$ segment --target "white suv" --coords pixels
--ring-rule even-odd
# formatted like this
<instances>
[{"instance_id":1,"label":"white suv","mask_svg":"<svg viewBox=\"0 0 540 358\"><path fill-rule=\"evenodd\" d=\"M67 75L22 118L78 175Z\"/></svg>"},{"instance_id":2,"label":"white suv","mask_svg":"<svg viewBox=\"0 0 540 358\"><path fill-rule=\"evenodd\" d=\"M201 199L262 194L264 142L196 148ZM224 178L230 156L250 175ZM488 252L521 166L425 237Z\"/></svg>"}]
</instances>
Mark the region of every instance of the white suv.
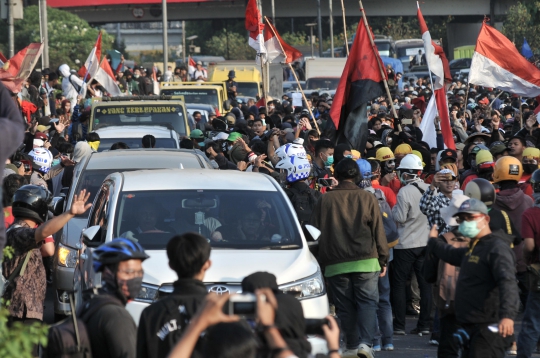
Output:
<instances>
[{"instance_id":1,"label":"white suv","mask_svg":"<svg viewBox=\"0 0 540 358\"><path fill-rule=\"evenodd\" d=\"M263 174L234 171L213 171L194 169L180 169L136 171L110 174L106 179L97 195L90 213L87 229L83 230L83 240L87 246L94 247L118 237L130 237L137 240L145 249L150 258L143 263L144 270L143 287L137 299L126 306L137 323L143 309L159 298L172 292L172 284L178 277L169 267L165 247L172 236L188 232L196 232L206 237L212 245L212 266L206 274L204 282L209 291L219 293L236 293L241 291L241 282L244 277L258 271L265 271L275 274L280 290L294 295L300 300L306 318L324 318L328 313L328 302L324 280L319 265L311 253L293 208L286 196L275 180ZM81 255L82 277L88 277L89 282L83 282L83 289L93 287L90 259L84 260L87 255ZM325 344L312 337L313 352L325 351Z\"/></svg>"}]
</instances>

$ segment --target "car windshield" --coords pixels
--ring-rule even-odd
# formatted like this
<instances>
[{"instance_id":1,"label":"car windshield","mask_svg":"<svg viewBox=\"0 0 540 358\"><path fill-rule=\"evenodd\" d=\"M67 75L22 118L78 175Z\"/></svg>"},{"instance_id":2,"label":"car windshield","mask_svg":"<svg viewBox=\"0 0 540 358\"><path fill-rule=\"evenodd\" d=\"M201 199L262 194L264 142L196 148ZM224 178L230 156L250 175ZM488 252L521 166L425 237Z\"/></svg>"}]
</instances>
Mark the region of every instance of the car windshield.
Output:
<instances>
[{"instance_id":1,"label":"car windshield","mask_svg":"<svg viewBox=\"0 0 540 358\"><path fill-rule=\"evenodd\" d=\"M237 94L243 96L252 97L256 97L259 93L258 88L258 84L256 83L252 83L238 82L237 90Z\"/></svg>"},{"instance_id":2,"label":"car windshield","mask_svg":"<svg viewBox=\"0 0 540 358\"><path fill-rule=\"evenodd\" d=\"M105 127L112 126L143 125L162 125L170 129L173 129L180 134L186 134L185 120L182 106L178 105L150 105L146 103L142 103L137 106L126 105L110 106L99 106L94 108L92 129L94 130Z\"/></svg>"},{"instance_id":3,"label":"car windshield","mask_svg":"<svg viewBox=\"0 0 540 358\"><path fill-rule=\"evenodd\" d=\"M175 89L165 88L161 90L161 94L165 95L169 95L176 96L180 95L184 96L185 103L194 103L207 104L211 105L215 108L219 108L219 103L218 90L214 89L201 89L193 88L194 86L190 86L190 88Z\"/></svg>"},{"instance_id":4,"label":"car windshield","mask_svg":"<svg viewBox=\"0 0 540 358\"><path fill-rule=\"evenodd\" d=\"M105 150L110 149L113 144L117 142L122 142L127 144L130 149L142 148L142 142L141 138L100 138L100 144L98 148L98 152L101 152ZM179 146L175 138L156 138L156 143L154 148L178 148Z\"/></svg>"},{"instance_id":5,"label":"car windshield","mask_svg":"<svg viewBox=\"0 0 540 358\"><path fill-rule=\"evenodd\" d=\"M214 249L298 249L302 247L302 241L293 216L281 194L277 192L269 192L238 190L191 190L122 192L118 202L113 233L114 237L133 237L147 250L163 250L172 236L189 232L198 233L207 238Z\"/></svg>"},{"instance_id":6,"label":"car windshield","mask_svg":"<svg viewBox=\"0 0 540 358\"><path fill-rule=\"evenodd\" d=\"M311 78L306 81L306 89L310 90L313 89L337 89L340 79L341 78Z\"/></svg>"},{"instance_id":7,"label":"car windshield","mask_svg":"<svg viewBox=\"0 0 540 358\"><path fill-rule=\"evenodd\" d=\"M397 53L397 57L400 58L408 57L411 58L417 55L420 49L424 54L424 48L422 44L421 46L415 45L409 45L412 47L398 47L396 46Z\"/></svg>"}]
</instances>

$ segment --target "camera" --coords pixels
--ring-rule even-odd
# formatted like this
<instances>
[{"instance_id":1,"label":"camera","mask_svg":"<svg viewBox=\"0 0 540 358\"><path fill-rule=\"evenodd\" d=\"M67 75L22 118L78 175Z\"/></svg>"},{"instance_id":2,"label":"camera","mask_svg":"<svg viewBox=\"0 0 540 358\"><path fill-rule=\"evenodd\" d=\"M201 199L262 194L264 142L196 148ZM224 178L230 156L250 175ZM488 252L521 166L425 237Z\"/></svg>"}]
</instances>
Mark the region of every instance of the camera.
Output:
<instances>
[{"instance_id":1,"label":"camera","mask_svg":"<svg viewBox=\"0 0 540 358\"><path fill-rule=\"evenodd\" d=\"M225 313L229 315L237 315L245 319L255 319L257 310L257 298L255 294L249 293L244 293L231 296L225 305L224 308ZM263 299L266 300L266 299L263 295Z\"/></svg>"}]
</instances>

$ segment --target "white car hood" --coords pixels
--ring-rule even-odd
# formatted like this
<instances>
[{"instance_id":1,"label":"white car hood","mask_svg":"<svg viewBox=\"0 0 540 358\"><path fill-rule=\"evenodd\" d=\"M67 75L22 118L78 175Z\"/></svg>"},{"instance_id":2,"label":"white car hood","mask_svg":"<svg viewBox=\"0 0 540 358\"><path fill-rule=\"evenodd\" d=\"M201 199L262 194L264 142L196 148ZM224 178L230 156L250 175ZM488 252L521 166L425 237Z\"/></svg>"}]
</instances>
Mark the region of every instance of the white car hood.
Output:
<instances>
[{"instance_id":1,"label":"white car hood","mask_svg":"<svg viewBox=\"0 0 540 358\"><path fill-rule=\"evenodd\" d=\"M289 283L315 274L318 268L317 263L305 245L304 249L296 250L213 250L211 254L212 265L205 275L204 283L240 283L242 279L250 274L260 271L270 272L276 276L278 285ZM166 283L171 283L177 280L177 275L168 267L168 260L165 250L147 251L150 258L144 261L143 266L145 272L143 282L158 286Z\"/></svg>"}]
</instances>

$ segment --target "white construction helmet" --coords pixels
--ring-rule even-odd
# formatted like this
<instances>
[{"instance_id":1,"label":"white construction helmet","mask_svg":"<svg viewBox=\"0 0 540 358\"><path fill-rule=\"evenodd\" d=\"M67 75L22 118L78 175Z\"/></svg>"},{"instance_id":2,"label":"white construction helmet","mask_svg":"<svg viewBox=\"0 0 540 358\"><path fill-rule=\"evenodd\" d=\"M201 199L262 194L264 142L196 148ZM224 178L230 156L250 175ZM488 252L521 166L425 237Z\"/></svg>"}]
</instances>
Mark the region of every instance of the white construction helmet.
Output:
<instances>
[{"instance_id":1,"label":"white construction helmet","mask_svg":"<svg viewBox=\"0 0 540 358\"><path fill-rule=\"evenodd\" d=\"M402 169L419 170L423 170L422 162L420 158L417 156L413 154L407 154L401 161L399 167L397 168L398 170Z\"/></svg>"},{"instance_id":2,"label":"white construction helmet","mask_svg":"<svg viewBox=\"0 0 540 358\"><path fill-rule=\"evenodd\" d=\"M286 178L287 182L292 183L298 181L307 179L309 177L311 170L311 165L307 159L297 156L293 157L286 157L276 164L276 169L282 169L286 171Z\"/></svg>"},{"instance_id":3,"label":"white construction helmet","mask_svg":"<svg viewBox=\"0 0 540 358\"><path fill-rule=\"evenodd\" d=\"M275 152L276 157L281 161L287 157L295 157L297 156L303 158L307 158L307 155L304 147L300 144L293 143L289 143L282 146L278 148Z\"/></svg>"},{"instance_id":4,"label":"white construction helmet","mask_svg":"<svg viewBox=\"0 0 540 358\"><path fill-rule=\"evenodd\" d=\"M43 174L46 174L50 169L52 165L53 157L52 153L46 149L37 147L33 149L29 154L33 159L33 169L37 170Z\"/></svg>"}]
</instances>

